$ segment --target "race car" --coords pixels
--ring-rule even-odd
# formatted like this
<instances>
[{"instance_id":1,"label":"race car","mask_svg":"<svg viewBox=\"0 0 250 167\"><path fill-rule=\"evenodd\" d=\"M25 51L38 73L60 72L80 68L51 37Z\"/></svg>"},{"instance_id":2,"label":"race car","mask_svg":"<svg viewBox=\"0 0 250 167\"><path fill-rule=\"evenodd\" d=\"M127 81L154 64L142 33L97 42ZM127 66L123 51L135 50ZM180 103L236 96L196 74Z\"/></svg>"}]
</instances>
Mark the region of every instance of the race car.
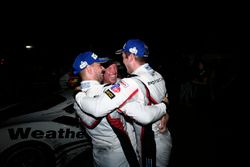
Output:
<instances>
[{"instance_id":1,"label":"race car","mask_svg":"<svg viewBox=\"0 0 250 167\"><path fill-rule=\"evenodd\" d=\"M0 167L28 166L31 167L66 167L72 160L78 156L84 156L86 152L90 158L91 143L85 131L80 126L78 119L75 115L73 107L74 100L72 95L73 91L71 89L61 92L53 93L48 96L44 96L37 98L31 98L28 100L24 100L18 103L13 104L1 108L0 111L1 116L0 121ZM89 161L88 157L86 161Z\"/></svg>"}]
</instances>

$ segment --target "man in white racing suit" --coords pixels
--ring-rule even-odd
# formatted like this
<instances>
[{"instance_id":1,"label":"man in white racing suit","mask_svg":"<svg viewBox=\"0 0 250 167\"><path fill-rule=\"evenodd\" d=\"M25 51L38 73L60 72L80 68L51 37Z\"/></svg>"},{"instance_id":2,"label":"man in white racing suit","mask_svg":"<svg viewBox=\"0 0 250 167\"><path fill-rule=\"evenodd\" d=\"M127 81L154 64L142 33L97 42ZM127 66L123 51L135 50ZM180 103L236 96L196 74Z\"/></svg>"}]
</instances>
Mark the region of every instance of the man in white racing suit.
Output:
<instances>
[{"instance_id":1,"label":"man in white racing suit","mask_svg":"<svg viewBox=\"0 0 250 167\"><path fill-rule=\"evenodd\" d=\"M126 108L124 104L127 104L136 101L144 104L151 105L152 103L156 104L161 102L164 96L167 96L167 92L164 79L159 73L153 70L145 60L148 55L148 49L144 42L138 39L131 39L126 42L122 49L116 52L122 54L123 62L126 67L128 73L133 74L132 77L122 79L117 83L106 88L104 93L94 98L85 97L85 93L78 93L75 97L80 107L85 111L95 116L104 116L114 109L119 108L119 110L134 119L134 125L137 143L137 150L139 150L140 161L142 166L159 166L157 167L167 166L169 161L172 145L171 135L168 129L163 133L159 133L160 129L159 128L160 121L158 120L151 125L146 119L146 110L144 113L138 112L138 108Z\"/></svg>"},{"instance_id":2,"label":"man in white racing suit","mask_svg":"<svg viewBox=\"0 0 250 167\"><path fill-rule=\"evenodd\" d=\"M123 75L121 70L119 72L118 70L119 66L121 68L121 65L119 61L110 58L106 58L108 59L108 61L102 64L105 69L105 72L103 76L103 84L114 84L119 82L121 75ZM136 141L134 129L132 123L132 119L124 115L123 115L126 121L126 129L129 137L133 146L134 150L136 150Z\"/></svg>"},{"instance_id":3,"label":"man in white racing suit","mask_svg":"<svg viewBox=\"0 0 250 167\"><path fill-rule=\"evenodd\" d=\"M124 119L122 115L117 112L113 112L105 117L94 117L85 113L78 105L79 104L75 103L74 109L75 108L77 114L80 118L81 123L85 126L86 131L91 138L92 139L93 149L94 166L100 166L104 167L107 166L120 166L124 167L131 166L139 166L136 155L126 131L126 124ZM105 85L100 85L99 81L102 81L103 77L102 71L104 70L100 63L105 61L97 57L97 55L92 52L84 52L77 56L74 62L73 66L75 74L79 74L82 80L81 85L81 90L85 92L87 96L92 97L99 96L97 95L102 94L105 89ZM128 109L135 106L142 109L142 111L147 110L157 116L158 118L165 113L166 107L163 103L158 105L149 107L136 102L132 102L126 106ZM133 140L132 143L136 143Z\"/></svg>"}]
</instances>

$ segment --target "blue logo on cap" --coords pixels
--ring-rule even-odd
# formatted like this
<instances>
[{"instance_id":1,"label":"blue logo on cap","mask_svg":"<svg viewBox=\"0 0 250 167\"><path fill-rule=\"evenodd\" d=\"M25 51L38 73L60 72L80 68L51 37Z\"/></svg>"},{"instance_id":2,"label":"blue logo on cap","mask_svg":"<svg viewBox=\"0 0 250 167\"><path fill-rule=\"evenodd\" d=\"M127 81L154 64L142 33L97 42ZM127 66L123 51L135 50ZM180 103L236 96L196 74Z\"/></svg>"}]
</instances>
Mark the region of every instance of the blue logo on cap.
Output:
<instances>
[{"instance_id":1,"label":"blue logo on cap","mask_svg":"<svg viewBox=\"0 0 250 167\"><path fill-rule=\"evenodd\" d=\"M124 45L122 49L117 51L116 53L120 54L122 52L120 51L127 52L134 54L139 57L148 57L149 52L148 49L147 45L142 41L139 39L131 39L127 41Z\"/></svg>"}]
</instances>

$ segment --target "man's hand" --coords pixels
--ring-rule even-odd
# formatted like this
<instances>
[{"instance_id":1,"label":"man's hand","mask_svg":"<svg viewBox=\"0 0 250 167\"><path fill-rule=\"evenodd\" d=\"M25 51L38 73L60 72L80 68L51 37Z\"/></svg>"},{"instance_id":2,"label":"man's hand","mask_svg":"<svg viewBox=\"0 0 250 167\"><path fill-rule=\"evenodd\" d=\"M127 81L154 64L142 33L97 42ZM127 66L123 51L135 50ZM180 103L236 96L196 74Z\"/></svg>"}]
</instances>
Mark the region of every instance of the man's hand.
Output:
<instances>
[{"instance_id":1,"label":"man's hand","mask_svg":"<svg viewBox=\"0 0 250 167\"><path fill-rule=\"evenodd\" d=\"M166 104L166 107L170 106L169 105L169 101L167 96L163 96L165 97L162 99L162 102Z\"/></svg>"},{"instance_id":2,"label":"man's hand","mask_svg":"<svg viewBox=\"0 0 250 167\"><path fill-rule=\"evenodd\" d=\"M82 89L81 88L80 86L76 86L74 89L74 91L78 91Z\"/></svg>"},{"instance_id":3,"label":"man's hand","mask_svg":"<svg viewBox=\"0 0 250 167\"><path fill-rule=\"evenodd\" d=\"M167 129L167 122L168 124L169 116L167 112L162 118L161 117L159 128L160 133L164 133Z\"/></svg>"}]
</instances>

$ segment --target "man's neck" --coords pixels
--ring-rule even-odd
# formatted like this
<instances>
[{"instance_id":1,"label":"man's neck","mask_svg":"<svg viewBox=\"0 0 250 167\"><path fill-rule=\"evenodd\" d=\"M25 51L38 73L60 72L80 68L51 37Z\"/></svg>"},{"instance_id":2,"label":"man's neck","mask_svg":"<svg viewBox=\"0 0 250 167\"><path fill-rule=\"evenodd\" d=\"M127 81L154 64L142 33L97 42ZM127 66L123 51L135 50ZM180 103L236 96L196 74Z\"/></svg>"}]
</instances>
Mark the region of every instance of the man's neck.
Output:
<instances>
[{"instance_id":1,"label":"man's neck","mask_svg":"<svg viewBox=\"0 0 250 167\"><path fill-rule=\"evenodd\" d=\"M131 74L135 72L138 68L145 64L146 63L143 64L135 63L133 66Z\"/></svg>"}]
</instances>

